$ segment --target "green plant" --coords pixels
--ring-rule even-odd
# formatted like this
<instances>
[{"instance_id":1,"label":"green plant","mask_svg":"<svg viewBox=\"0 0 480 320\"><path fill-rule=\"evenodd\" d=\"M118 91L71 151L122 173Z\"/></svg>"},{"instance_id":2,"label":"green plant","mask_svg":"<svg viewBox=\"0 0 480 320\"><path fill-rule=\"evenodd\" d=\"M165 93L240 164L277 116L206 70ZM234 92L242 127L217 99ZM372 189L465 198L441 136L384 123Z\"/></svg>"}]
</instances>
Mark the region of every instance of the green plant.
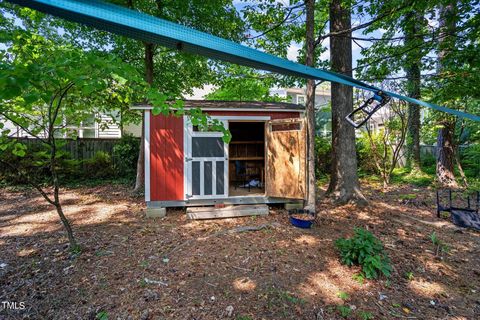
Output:
<instances>
[{"instance_id":1,"label":"green plant","mask_svg":"<svg viewBox=\"0 0 480 320\"><path fill-rule=\"evenodd\" d=\"M436 169L436 158L434 154L432 153L423 153L425 154L421 154L421 166L423 171L430 174L434 174Z\"/></svg>"},{"instance_id":2,"label":"green plant","mask_svg":"<svg viewBox=\"0 0 480 320\"><path fill-rule=\"evenodd\" d=\"M375 279L381 274L387 277L390 277L391 269L390 260L385 252L381 241L370 232L361 228L355 228L354 236L348 239L342 238L338 239L335 243L336 248L339 250L342 263L349 266L355 265L359 265L362 267L362 271L366 278L371 279Z\"/></svg>"},{"instance_id":3,"label":"green plant","mask_svg":"<svg viewBox=\"0 0 480 320\"><path fill-rule=\"evenodd\" d=\"M362 285L363 283L364 285L365 280L365 276L361 273L357 273L352 276L352 279L356 281L357 282Z\"/></svg>"},{"instance_id":4,"label":"green plant","mask_svg":"<svg viewBox=\"0 0 480 320\"><path fill-rule=\"evenodd\" d=\"M236 319L237 320L253 320L253 318L247 315L239 315L241 316L237 316Z\"/></svg>"},{"instance_id":5,"label":"green plant","mask_svg":"<svg viewBox=\"0 0 480 320\"><path fill-rule=\"evenodd\" d=\"M352 311L352 310L349 306L341 305L339 306L337 306L337 308L340 313L340 314L343 318L347 318L351 315Z\"/></svg>"},{"instance_id":6,"label":"green plant","mask_svg":"<svg viewBox=\"0 0 480 320\"><path fill-rule=\"evenodd\" d=\"M402 184L410 184L419 187L424 187L429 186L433 183L434 179L435 169L432 173L422 172L411 172L405 168L395 168L392 174L392 182Z\"/></svg>"},{"instance_id":7,"label":"green plant","mask_svg":"<svg viewBox=\"0 0 480 320\"><path fill-rule=\"evenodd\" d=\"M125 135L113 146L113 156L114 170L116 175L119 176L132 178L135 177L136 172L136 168L138 157L140 140L132 135Z\"/></svg>"},{"instance_id":8,"label":"green plant","mask_svg":"<svg viewBox=\"0 0 480 320\"><path fill-rule=\"evenodd\" d=\"M288 292L285 291L280 293L281 298L288 302L292 304L303 304L306 302L301 298L299 298L293 295Z\"/></svg>"},{"instance_id":9,"label":"green plant","mask_svg":"<svg viewBox=\"0 0 480 320\"><path fill-rule=\"evenodd\" d=\"M430 236L431 241L435 248L435 255L437 256L442 252L447 253L450 249L448 245L442 241L437 237L436 232L433 232Z\"/></svg>"},{"instance_id":10,"label":"green plant","mask_svg":"<svg viewBox=\"0 0 480 320\"><path fill-rule=\"evenodd\" d=\"M338 292L337 295L340 299L344 300L344 301L348 299L349 297L348 293L341 291L342 292Z\"/></svg>"},{"instance_id":11,"label":"green plant","mask_svg":"<svg viewBox=\"0 0 480 320\"><path fill-rule=\"evenodd\" d=\"M108 313L105 311L99 311L101 312L97 313L95 318L98 320L108 320Z\"/></svg>"},{"instance_id":12,"label":"green plant","mask_svg":"<svg viewBox=\"0 0 480 320\"><path fill-rule=\"evenodd\" d=\"M139 283L140 287L144 288L147 287L148 284L147 281L143 278L139 280Z\"/></svg>"},{"instance_id":13,"label":"green plant","mask_svg":"<svg viewBox=\"0 0 480 320\"><path fill-rule=\"evenodd\" d=\"M75 257L81 254L82 252L82 247L80 245L76 244L75 246L71 246L69 249L73 257Z\"/></svg>"},{"instance_id":14,"label":"green plant","mask_svg":"<svg viewBox=\"0 0 480 320\"><path fill-rule=\"evenodd\" d=\"M374 317L372 313L367 311L362 311L364 310L360 311L359 312L358 314L359 316L362 320L369 320L374 319Z\"/></svg>"},{"instance_id":15,"label":"green plant","mask_svg":"<svg viewBox=\"0 0 480 320\"><path fill-rule=\"evenodd\" d=\"M414 279L414 275L413 272L406 272L405 277L408 281L412 281Z\"/></svg>"},{"instance_id":16,"label":"green plant","mask_svg":"<svg viewBox=\"0 0 480 320\"><path fill-rule=\"evenodd\" d=\"M84 173L85 177L94 178L108 178L113 176L113 167L111 157L107 152L99 151L91 158L83 161Z\"/></svg>"},{"instance_id":17,"label":"green plant","mask_svg":"<svg viewBox=\"0 0 480 320\"><path fill-rule=\"evenodd\" d=\"M320 137L317 136L315 139L315 153L316 161L315 168L317 177L323 177L331 172L331 159L332 147L330 138Z\"/></svg>"},{"instance_id":18,"label":"green plant","mask_svg":"<svg viewBox=\"0 0 480 320\"><path fill-rule=\"evenodd\" d=\"M415 194L401 194L400 196L399 194L399 199L402 200L413 200L417 198L417 195Z\"/></svg>"},{"instance_id":19,"label":"green plant","mask_svg":"<svg viewBox=\"0 0 480 320\"><path fill-rule=\"evenodd\" d=\"M460 156L462 165L466 175L469 177L480 177L480 144L475 144L467 147L460 151Z\"/></svg>"},{"instance_id":20,"label":"green plant","mask_svg":"<svg viewBox=\"0 0 480 320\"><path fill-rule=\"evenodd\" d=\"M373 156L373 151L368 137L366 134L362 134L361 136L356 139L356 146L358 162L358 165L361 171L368 174L377 174L378 170L372 160Z\"/></svg>"}]
</instances>

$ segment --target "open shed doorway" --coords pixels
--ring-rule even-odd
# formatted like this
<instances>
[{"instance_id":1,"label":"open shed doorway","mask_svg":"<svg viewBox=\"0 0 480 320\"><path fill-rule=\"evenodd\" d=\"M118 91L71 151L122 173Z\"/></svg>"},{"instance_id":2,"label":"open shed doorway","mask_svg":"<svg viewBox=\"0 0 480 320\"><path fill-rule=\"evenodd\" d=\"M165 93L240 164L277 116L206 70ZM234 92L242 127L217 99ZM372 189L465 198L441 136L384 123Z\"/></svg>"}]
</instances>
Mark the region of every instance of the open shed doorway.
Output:
<instances>
[{"instance_id":1,"label":"open shed doorway","mask_svg":"<svg viewBox=\"0 0 480 320\"><path fill-rule=\"evenodd\" d=\"M229 129L232 135L232 138L229 145L229 196L265 196L265 122L235 122L231 121L229 124Z\"/></svg>"}]
</instances>

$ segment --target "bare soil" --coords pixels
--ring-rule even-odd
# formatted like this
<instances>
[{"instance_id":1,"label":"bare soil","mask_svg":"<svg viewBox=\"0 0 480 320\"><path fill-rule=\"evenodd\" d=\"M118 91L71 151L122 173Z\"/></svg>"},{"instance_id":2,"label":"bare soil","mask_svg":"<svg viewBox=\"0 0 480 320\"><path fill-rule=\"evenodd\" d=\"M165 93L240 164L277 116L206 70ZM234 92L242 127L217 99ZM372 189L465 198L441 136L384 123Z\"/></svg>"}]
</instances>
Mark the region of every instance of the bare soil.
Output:
<instances>
[{"instance_id":1,"label":"bare soil","mask_svg":"<svg viewBox=\"0 0 480 320\"><path fill-rule=\"evenodd\" d=\"M109 186L61 190L65 213L72 222L76 236L83 248L81 254L72 256L67 247L67 239L55 211L34 191L0 190L0 319L94 319L103 315L111 319L354 319L383 319L480 319L480 233L457 228L447 221L435 217L433 190L397 186L387 191L376 185L367 185L364 190L371 204L363 209L349 204L338 208L325 199L319 201L317 218L312 229L299 229L292 226L284 209L273 208L269 216L205 221L188 221L183 210L169 210L164 219L146 219L142 199L132 197L125 187ZM341 265L334 245L335 239L352 235L354 226L367 228L383 241L394 268L391 279L363 280L355 276L360 270ZM433 231L445 245L446 250L438 256L430 238ZM25 309L12 310L4 306L4 302L24 302ZM228 230L253 230L240 227L266 225L257 231L233 232Z\"/></svg>"}]
</instances>

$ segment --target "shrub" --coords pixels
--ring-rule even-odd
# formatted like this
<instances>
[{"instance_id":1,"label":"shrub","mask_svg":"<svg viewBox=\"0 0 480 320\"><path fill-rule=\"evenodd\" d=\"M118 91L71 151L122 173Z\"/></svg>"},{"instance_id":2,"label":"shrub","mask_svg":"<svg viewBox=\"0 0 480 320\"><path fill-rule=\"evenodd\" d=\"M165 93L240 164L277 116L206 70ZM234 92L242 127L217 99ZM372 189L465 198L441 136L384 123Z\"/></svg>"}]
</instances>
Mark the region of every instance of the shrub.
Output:
<instances>
[{"instance_id":1,"label":"shrub","mask_svg":"<svg viewBox=\"0 0 480 320\"><path fill-rule=\"evenodd\" d=\"M83 161L84 176L88 178L108 178L113 176L113 167L111 158L109 154L102 151L98 151L92 158L84 160Z\"/></svg>"},{"instance_id":2,"label":"shrub","mask_svg":"<svg viewBox=\"0 0 480 320\"><path fill-rule=\"evenodd\" d=\"M315 147L316 167L315 165L316 173L316 177L320 177L331 173L331 161L332 147L330 138L320 137L315 137Z\"/></svg>"},{"instance_id":3,"label":"shrub","mask_svg":"<svg viewBox=\"0 0 480 320\"><path fill-rule=\"evenodd\" d=\"M476 144L467 147L460 152L461 163L466 175L469 177L480 177L480 144Z\"/></svg>"},{"instance_id":4,"label":"shrub","mask_svg":"<svg viewBox=\"0 0 480 320\"><path fill-rule=\"evenodd\" d=\"M113 158L115 174L119 176L126 177L134 177L136 173L137 162L139 153L139 147L140 143L139 139L134 137L131 135L124 135L119 141L113 148Z\"/></svg>"},{"instance_id":5,"label":"shrub","mask_svg":"<svg viewBox=\"0 0 480 320\"><path fill-rule=\"evenodd\" d=\"M384 250L384 248L380 240L367 230L360 228L355 228L355 233L353 237L347 239L343 238L338 239L335 243L336 248L339 250L341 257L341 262L346 265L350 266L355 265L360 265L366 278L371 279L375 279L381 274L387 277L390 277L391 269L390 261Z\"/></svg>"},{"instance_id":6,"label":"shrub","mask_svg":"<svg viewBox=\"0 0 480 320\"><path fill-rule=\"evenodd\" d=\"M436 158L434 154L430 153L424 153L426 154L421 154L421 164L422 170L426 173L431 174L435 174L436 168Z\"/></svg>"},{"instance_id":7,"label":"shrub","mask_svg":"<svg viewBox=\"0 0 480 320\"><path fill-rule=\"evenodd\" d=\"M358 166L361 171L370 174L377 174L378 170L373 160L374 156L372 147L367 134L363 133L360 137L356 139L356 145L358 162ZM377 145L379 145L379 142L375 140L374 136L374 140Z\"/></svg>"},{"instance_id":8,"label":"shrub","mask_svg":"<svg viewBox=\"0 0 480 320\"><path fill-rule=\"evenodd\" d=\"M47 147L40 143L27 143L25 145L25 155L20 157L12 153L11 150L6 150L0 153L1 160L14 165L15 169L5 166L0 166L0 179L10 184L16 185L25 183L24 175L35 181L41 183L51 179L49 158L50 154ZM81 176L80 161L72 159L70 154L59 149L57 152L57 173L62 180L65 179L77 178ZM57 148L61 147L60 143Z\"/></svg>"}]
</instances>

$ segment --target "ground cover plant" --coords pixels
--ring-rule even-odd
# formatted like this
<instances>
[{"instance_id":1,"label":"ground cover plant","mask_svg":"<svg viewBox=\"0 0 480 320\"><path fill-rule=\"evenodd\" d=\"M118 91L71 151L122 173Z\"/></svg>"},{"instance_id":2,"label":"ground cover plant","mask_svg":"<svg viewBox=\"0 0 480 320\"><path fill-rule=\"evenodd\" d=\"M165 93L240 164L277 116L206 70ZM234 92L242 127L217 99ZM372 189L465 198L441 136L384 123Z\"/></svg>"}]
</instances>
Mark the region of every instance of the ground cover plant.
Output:
<instances>
[{"instance_id":1,"label":"ground cover plant","mask_svg":"<svg viewBox=\"0 0 480 320\"><path fill-rule=\"evenodd\" d=\"M382 275L389 277L392 269L389 259L380 240L374 236L371 232L361 228L356 228L354 231L354 235L350 238L341 238L336 240L335 245L339 251L342 263L349 266L357 265L361 266L363 275L368 279L375 279Z\"/></svg>"}]
</instances>

